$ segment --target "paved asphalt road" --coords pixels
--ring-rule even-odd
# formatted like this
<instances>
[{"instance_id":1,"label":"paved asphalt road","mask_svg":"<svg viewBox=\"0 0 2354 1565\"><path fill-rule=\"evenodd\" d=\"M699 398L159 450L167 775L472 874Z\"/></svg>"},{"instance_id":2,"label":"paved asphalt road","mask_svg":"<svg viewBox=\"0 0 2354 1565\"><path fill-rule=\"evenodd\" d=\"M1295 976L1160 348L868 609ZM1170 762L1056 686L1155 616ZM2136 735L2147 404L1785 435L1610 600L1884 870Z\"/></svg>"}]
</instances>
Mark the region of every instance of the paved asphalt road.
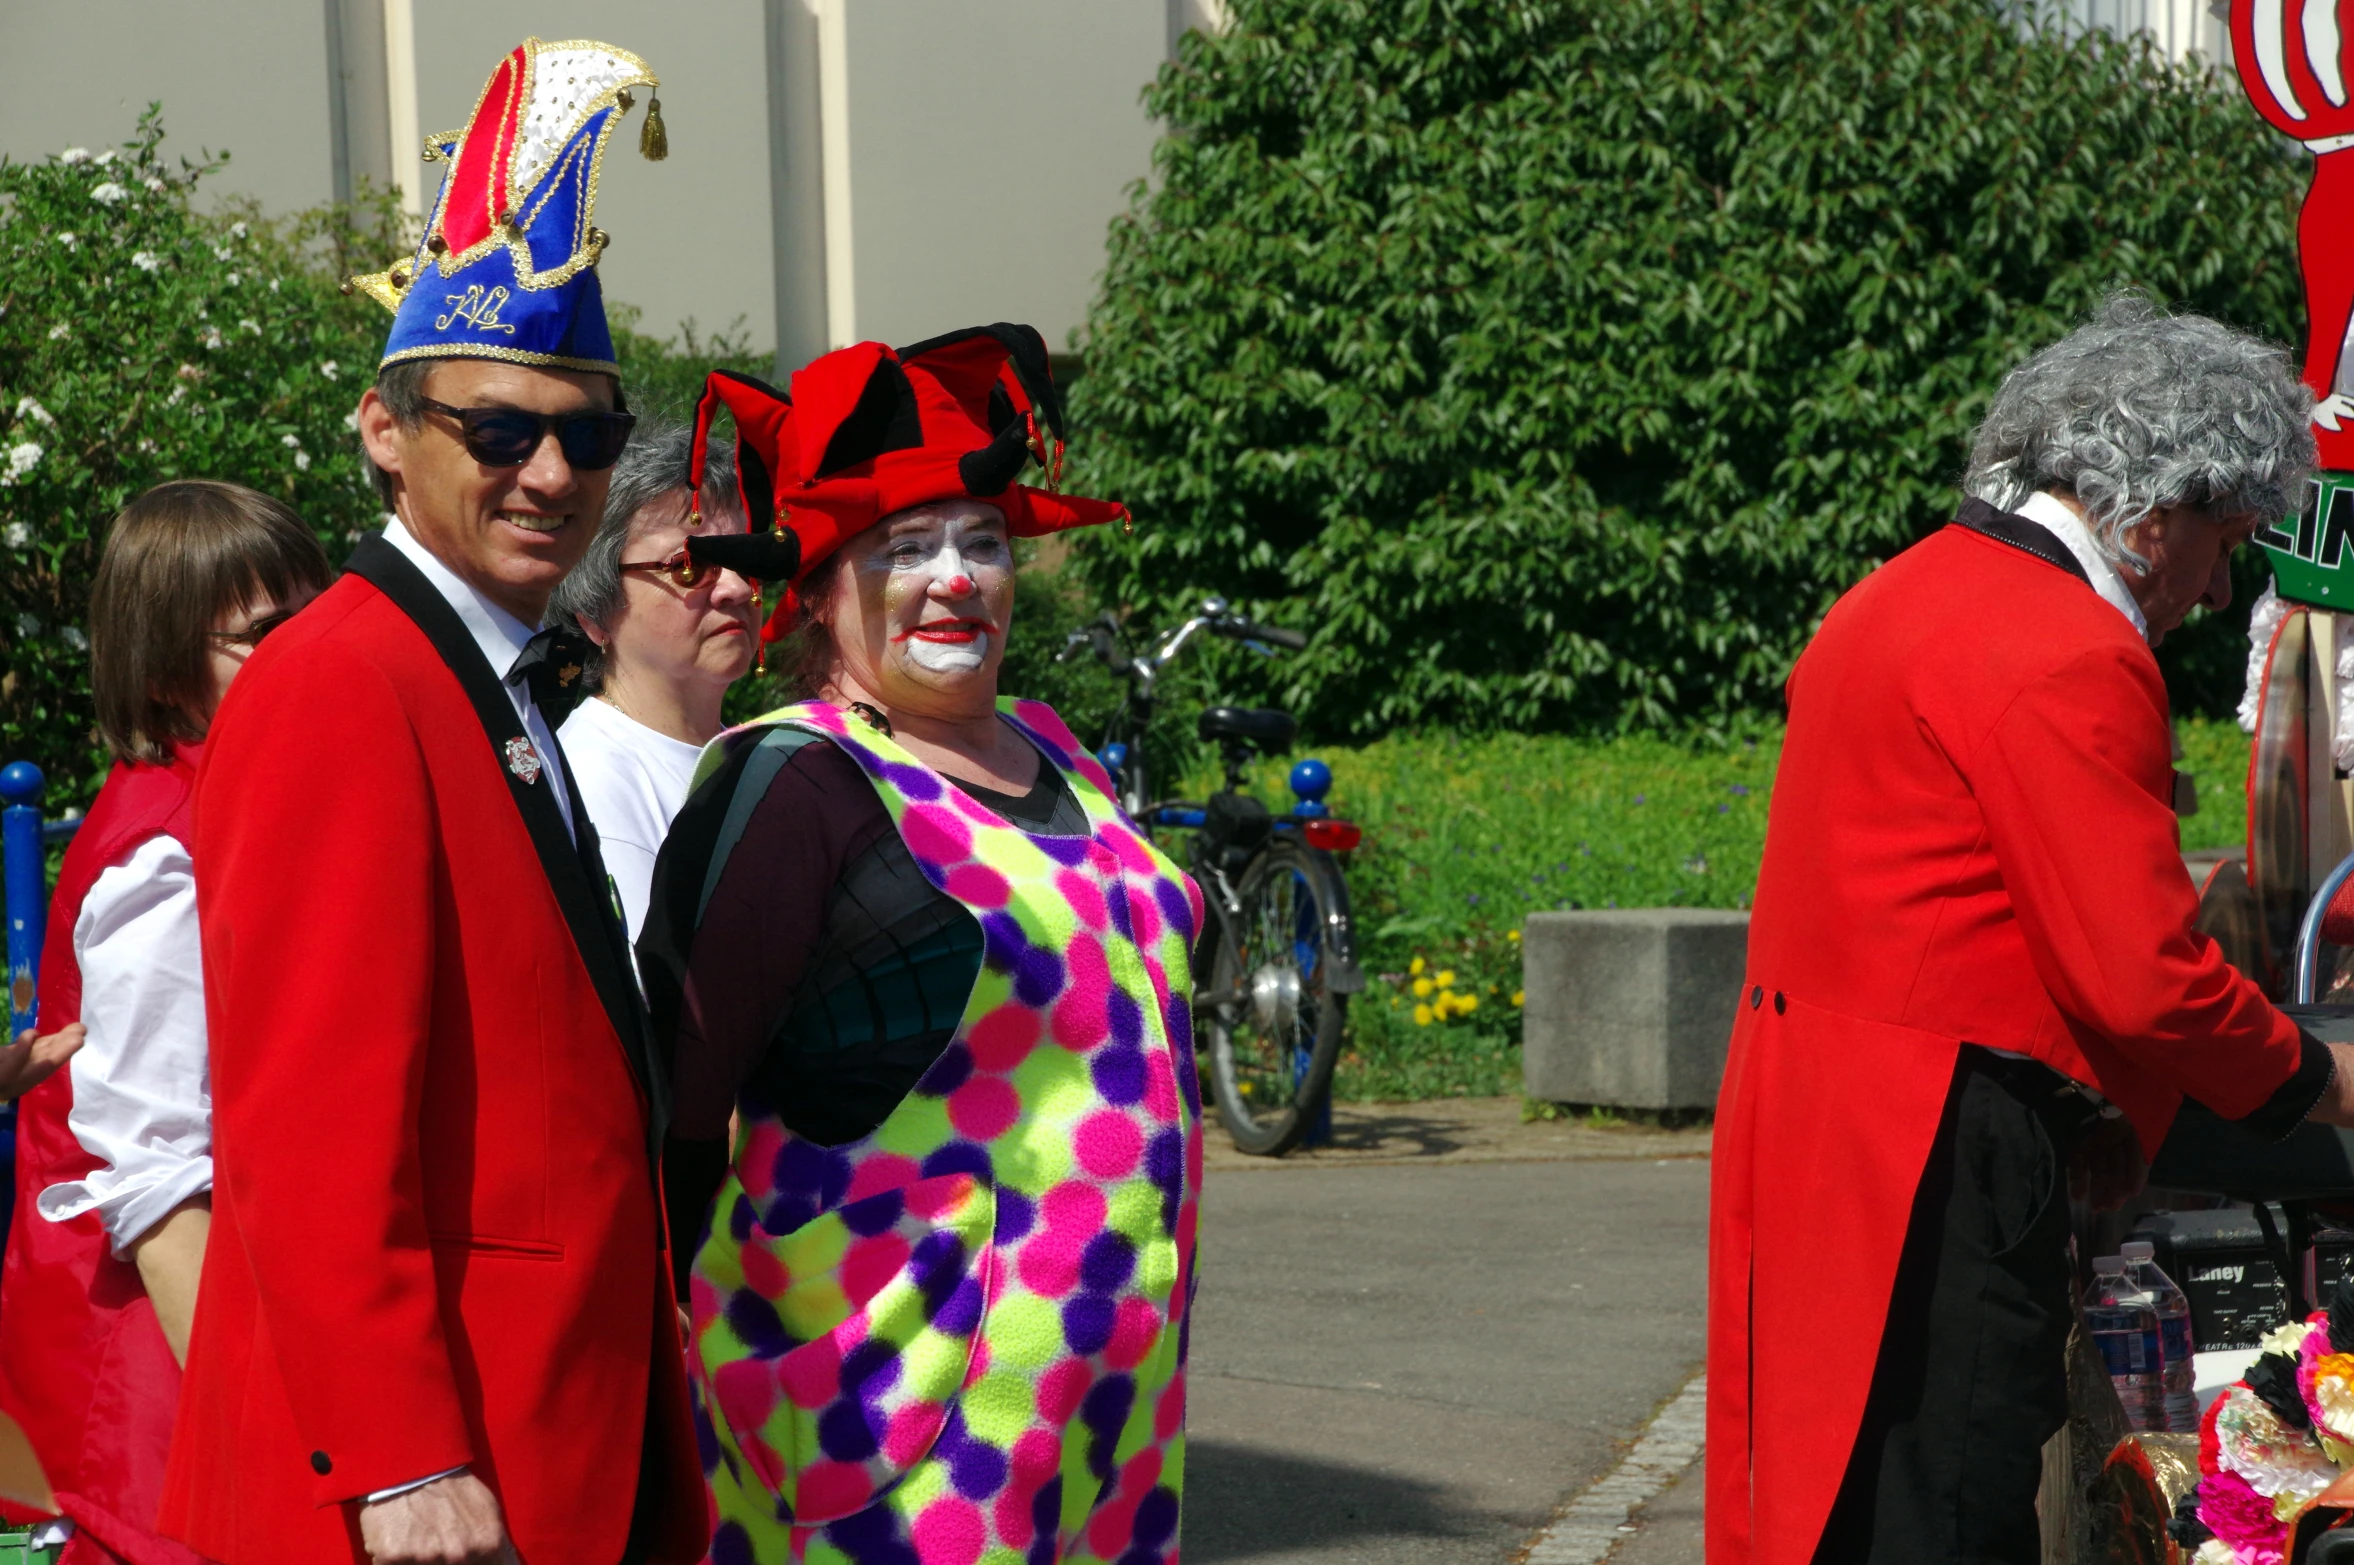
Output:
<instances>
[{"instance_id":1,"label":"paved asphalt road","mask_svg":"<svg viewBox=\"0 0 2354 1565\"><path fill-rule=\"evenodd\" d=\"M1703 1358L1707 1135L1520 1128L1500 1105L1466 1135L1446 1125L1452 1106L1377 1124L1380 1111L1357 1111L1338 1152L1276 1166L1216 1157L1206 1180L1201 1284L1193 1333L1184 1555L1190 1564L1319 1565L1504 1565L1566 1501L1608 1472L1656 1409L1686 1383ZM1698 1560L1697 1519L1674 1508L1680 1483L1612 1559L1646 1565Z\"/></svg>"}]
</instances>

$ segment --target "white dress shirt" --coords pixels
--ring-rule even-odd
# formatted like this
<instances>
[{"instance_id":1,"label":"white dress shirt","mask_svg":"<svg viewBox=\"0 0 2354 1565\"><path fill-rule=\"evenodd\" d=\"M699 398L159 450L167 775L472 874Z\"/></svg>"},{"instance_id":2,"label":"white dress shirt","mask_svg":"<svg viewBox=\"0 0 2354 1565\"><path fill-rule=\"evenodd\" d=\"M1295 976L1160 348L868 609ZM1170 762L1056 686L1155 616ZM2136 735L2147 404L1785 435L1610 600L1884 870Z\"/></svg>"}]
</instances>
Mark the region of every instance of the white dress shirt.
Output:
<instances>
[{"instance_id":1,"label":"white dress shirt","mask_svg":"<svg viewBox=\"0 0 2354 1565\"><path fill-rule=\"evenodd\" d=\"M671 737L633 719L611 703L593 697L582 702L567 719L559 735L581 791L581 803L596 830L605 866L614 882L632 948L646 920L655 861L670 824L685 801L702 748Z\"/></svg>"},{"instance_id":2,"label":"white dress shirt","mask_svg":"<svg viewBox=\"0 0 2354 1565\"><path fill-rule=\"evenodd\" d=\"M2147 621L2118 571L2098 549L2086 524L2066 503L2050 493L2036 492L2017 508L2017 513L2041 525L2056 537L2083 566L2095 592L2119 611L2146 640L2148 633Z\"/></svg>"},{"instance_id":3,"label":"white dress shirt","mask_svg":"<svg viewBox=\"0 0 2354 1565\"><path fill-rule=\"evenodd\" d=\"M480 649L494 676L501 681L542 763L540 780L549 784L568 828L572 830L572 810L553 733L536 707L526 682L504 683L537 627L527 625L453 572L412 535L396 517L387 520L383 536L409 560L450 604Z\"/></svg>"},{"instance_id":4,"label":"white dress shirt","mask_svg":"<svg viewBox=\"0 0 2354 1565\"><path fill-rule=\"evenodd\" d=\"M81 1179L47 1186L34 1199L40 1216L57 1223L95 1212L117 1257L185 1201L210 1191L213 1177L206 1021L196 899L189 853L176 839L159 833L138 845L99 875L83 901L72 935L81 976L86 1043L68 1064L73 1100L67 1123L76 1140L101 1165Z\"/></svg>"}]
</instances>

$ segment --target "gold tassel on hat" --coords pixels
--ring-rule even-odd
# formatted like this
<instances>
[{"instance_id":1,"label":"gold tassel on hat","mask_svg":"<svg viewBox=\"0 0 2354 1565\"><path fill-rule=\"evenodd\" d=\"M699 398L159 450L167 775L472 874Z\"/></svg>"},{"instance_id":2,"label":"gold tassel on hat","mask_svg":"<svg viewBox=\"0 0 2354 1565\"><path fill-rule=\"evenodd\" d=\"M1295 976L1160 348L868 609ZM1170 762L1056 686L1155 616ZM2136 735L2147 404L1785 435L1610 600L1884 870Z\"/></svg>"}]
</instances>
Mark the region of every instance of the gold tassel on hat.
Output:
<instances>
[{"instance_id":1,"label":"gold tassel on hat","mask_svg":"<svg viewBox=\"0 0 2354 1565\"><path fill-rule=\"evenodd\" d=\"M648 161L664 161L669 153L666 128L661 117L658 95L649 96L647 116L641 128L640 145L641 156Z\"/></svg>"}]
</instances>

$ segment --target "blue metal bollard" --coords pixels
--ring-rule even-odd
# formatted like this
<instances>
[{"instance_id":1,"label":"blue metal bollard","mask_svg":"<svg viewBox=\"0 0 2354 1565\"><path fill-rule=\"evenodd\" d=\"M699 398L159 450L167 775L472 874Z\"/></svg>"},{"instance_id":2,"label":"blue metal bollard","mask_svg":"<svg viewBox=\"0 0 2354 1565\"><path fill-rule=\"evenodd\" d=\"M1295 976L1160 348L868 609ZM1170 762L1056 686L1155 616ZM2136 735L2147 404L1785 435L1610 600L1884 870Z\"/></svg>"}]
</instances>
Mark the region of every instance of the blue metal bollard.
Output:
<instances>
[{"instance_id":1,"label":"blue metal bollard","mask_svg":"<svg viewBox=\"0 0 2354 1565\"><path fill-rule=\"evenodd\" d=\"M1330 810L1325 800L1332 783L1330 768L1322 760L1311 757L1297 762L1288 775L1288 783L1296 798L1292 814L1301 819L1329 818ZM1332 1138L1332 1100L1328 1093L1320 1105L1313 1125L1301 1144L1304 1148L1329 1144ZM1299 1049L1295 1051L1295 1085L1305 1078L1310 1058L1309 1050Z\"/></svg>"},{"instance_id":2,"label":"blue metal bollard","mask_svg":"<svg viewBox=\"0 0 2354 1565\"><path fill-rule=\"evenodd\" d=\"M17 761L0 770L0 866L0 883L5 892L9 986L10 1036L34 1026L37 1019L37 971L47 912L45 856L39 800L45 782L40 769L28 761ZM15 1186L16 1108L13 1103L0 1107L0 1244L4 1244L14 1205Z\"/></svg>"}]
</instances>

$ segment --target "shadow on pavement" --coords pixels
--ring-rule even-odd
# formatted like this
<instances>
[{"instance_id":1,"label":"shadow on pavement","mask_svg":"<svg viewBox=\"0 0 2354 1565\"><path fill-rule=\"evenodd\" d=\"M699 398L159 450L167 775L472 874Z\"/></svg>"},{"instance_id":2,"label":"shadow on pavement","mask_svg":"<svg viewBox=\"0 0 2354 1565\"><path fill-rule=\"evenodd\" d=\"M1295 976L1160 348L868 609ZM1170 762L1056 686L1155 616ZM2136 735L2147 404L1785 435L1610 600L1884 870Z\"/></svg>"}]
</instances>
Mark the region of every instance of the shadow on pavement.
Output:
<instances>
[{"instance_id":1,"label":"shadow on pavement","mask_svg":"<svg viewBox=\"0 0 2354 1565\"><path fill-rule=\"evenodd\" d=\"M1357 1557L1351 1539L1456 1538L1496 1531L1498 1518L1450 1504L1438 1486L1383 1472L1190 1438L1187 1443L1183 1548L1188 1565L1255 1559L1304 1551L1329 1552L1335 1560Z\"/></svg>"},{"instance_id":2,"label":"shadow on pavement","mask_svg":"<svg viewBox=\"0 0 2354 1565\"><path fill-rule=\"evenodd\" d=\"M1467 1142L1462 1124L1410 1113L1384 1112L1380 1105L1349 1106L1336 1114L1330 1146L1337 1151L1364 1151L1381 1150L1397 1156L1438 1156L1461 1149Z\"/></svg>"}]
</instances>

